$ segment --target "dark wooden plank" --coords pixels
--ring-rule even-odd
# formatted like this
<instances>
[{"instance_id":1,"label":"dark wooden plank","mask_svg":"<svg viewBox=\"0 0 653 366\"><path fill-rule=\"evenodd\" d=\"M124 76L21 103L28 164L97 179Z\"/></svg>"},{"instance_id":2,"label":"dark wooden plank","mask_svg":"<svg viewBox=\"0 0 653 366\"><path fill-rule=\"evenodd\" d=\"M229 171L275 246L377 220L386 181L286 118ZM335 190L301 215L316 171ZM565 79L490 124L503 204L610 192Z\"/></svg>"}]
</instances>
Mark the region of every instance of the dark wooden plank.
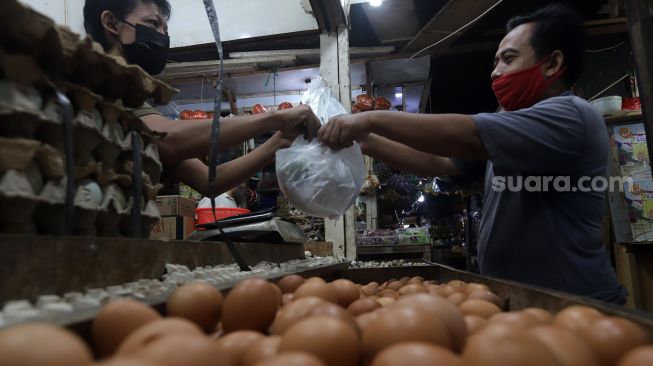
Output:
<instances>
[{"instance_id":1,"label":"dark wooden plank","mask_svg":"<svg viewBox=\"0 0 653 366\"><path fill-rule=\"evenodd\" d=\"M33 300L41 294L63 294L67 292L84 290L122 284L142 279L161 279L167 263L185 265L192 269L203 266L211 266L234 263L233 258L224 243L214 242L155 241L120 238L88 238L66 237L24 236L0 236L0 303L8 300L25 299ZM303 244L248 244L240 243L236 245L249 265L254 265L262 261L281 262L304 258Z\"/></svg>"}]
</instances>

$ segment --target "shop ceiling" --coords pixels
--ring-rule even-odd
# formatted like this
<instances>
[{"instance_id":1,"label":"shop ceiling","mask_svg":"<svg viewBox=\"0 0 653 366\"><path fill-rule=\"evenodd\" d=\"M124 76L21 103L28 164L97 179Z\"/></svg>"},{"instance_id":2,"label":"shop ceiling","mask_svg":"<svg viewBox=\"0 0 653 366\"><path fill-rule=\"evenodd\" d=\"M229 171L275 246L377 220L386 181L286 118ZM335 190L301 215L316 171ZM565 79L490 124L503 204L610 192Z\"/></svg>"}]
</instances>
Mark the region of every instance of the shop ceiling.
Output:
<instances>
[{"instance_id":1,"label":"shop ceiling","mask_svg":"<svg viewBox=\"0 0 653 366\"><path fill-rule=\"evenodd\" d=\"M349 23L351 28L350 36L351 58L353 62L370 62L424 55L434 58L445 55L462 55L495 48L503 35L505 22L516 14L527 12L551 1L533 0L528 1L514 0L505 0L478 22L450 37L438 46L424 50L428 46L434 44L475 18L497 2L493 0L384 0L381 6L374 7L365 0L354 0L351 6ZM317 66L319 62L319 30L312 30L241 39L224 42L225 51L228 58L225 64L226 78L282 70L303 69ZM216 76L216 53L214 44L209 43L187 47L174 48L170 57L173 62L162 77L172 83L176 80L187 82L194 78L210 78ZM619 16L619 2L615 0L578 0L569 3L586 18L589 34L626 33L625 18ZM305 9L307 1L297 0Z\"/></svg>"}]
</instances>

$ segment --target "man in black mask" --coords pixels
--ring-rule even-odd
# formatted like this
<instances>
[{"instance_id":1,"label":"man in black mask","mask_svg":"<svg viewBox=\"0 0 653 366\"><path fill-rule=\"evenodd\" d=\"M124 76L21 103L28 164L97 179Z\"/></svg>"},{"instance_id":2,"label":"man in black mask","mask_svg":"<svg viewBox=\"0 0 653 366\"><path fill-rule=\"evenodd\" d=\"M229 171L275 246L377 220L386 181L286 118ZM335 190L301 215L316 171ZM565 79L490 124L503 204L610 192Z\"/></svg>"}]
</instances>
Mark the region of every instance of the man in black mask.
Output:
<instances>
[{"instance_id":1,"label":"man in black mask","mask_svg":"<svg viewBox=\"0 0 653 366\"><path fill-rule=\"evenodd\" d=\"M86 31L91 37L102 45L108 54L125 58L129 63L138 65L152 75L160 74L166 65L170 43L167 26L171 11L169 0L86 0L84 8L84 23ZM276 151L289 146L296 136L303 133L312 140L321 123L307 106L268 113L233 118L221 121L220 146L224 149L236 146L242 142L271 130L280 130L272 138L248 155L221 165L218 169L219 180L215 187L218 192L224 192L242 182L273 161ZM208 167L196 158L207 156L210 144L211 120L179 121L168 120L148 104L131 112L141 119L153 130L166 133L166 137L156 143L166 171L201 193L208 194Z\"/></svg>"}]
</instances>

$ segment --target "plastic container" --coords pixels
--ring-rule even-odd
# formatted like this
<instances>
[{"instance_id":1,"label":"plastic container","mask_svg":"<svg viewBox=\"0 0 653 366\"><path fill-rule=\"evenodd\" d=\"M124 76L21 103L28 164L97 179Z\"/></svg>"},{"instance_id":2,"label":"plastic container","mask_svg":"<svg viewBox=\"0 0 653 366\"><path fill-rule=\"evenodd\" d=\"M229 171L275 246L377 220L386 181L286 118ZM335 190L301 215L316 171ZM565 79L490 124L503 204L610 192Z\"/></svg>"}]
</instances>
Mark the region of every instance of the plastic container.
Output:
<instances>
[{"instance_id":1,"label":"plastic container","mask_svg":"<svg viewBox=\"0 0 653 366\"><path fill-rule=\"evenodd\" d=\"M622 104L622 96L609 96L593 100L591 103L597 110L600 114L604 116L612 114L621 110Z\"/></svg>"},{"instance_id":2,"label":"plastic container","mask_svg":"<svg viewBox=\"0 0 653 366\"><path fill-rule=\"evenodd\" d=\"M622 104L622 110L641 110L641 102L640 97L635 97L637 98L624 98Z\"/></svg>"},{"instance_id":3,"label":"plastic container","mask_svg":"<svg viewBox=\"0 0 653 366\"><path fill-rule=\"evenodd\" d=\"M215 212L215 218L212 212L212 208L201 208L195 209L196 219L196 224L200 225L201 224L211 223L215 221L216 217L219 221L220 220L233 216L249 213L251 213L251 211L247 209L237 208L224 208L216 207Z\"/></svg>"}]
</instances>

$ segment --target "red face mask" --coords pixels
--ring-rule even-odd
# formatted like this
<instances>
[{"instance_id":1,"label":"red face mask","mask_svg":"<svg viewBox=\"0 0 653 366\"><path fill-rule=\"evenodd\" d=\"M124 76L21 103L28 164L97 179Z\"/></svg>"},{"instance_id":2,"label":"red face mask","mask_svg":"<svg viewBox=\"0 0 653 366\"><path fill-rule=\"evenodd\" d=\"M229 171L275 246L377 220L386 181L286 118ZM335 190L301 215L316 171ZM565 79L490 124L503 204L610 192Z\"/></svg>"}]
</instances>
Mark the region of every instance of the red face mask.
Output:
<instances>
[{"instance_id":1,"label":"red face mask","mask_svg":"<svg viewBox=\"0 0 653 366\"><path fill-rule=\"evenodd\" d=\"M507 111L514 111L533 106L537 101L543 91L562 76L566 70L563 66L556 74L546 80L540 68L546 60L543 60L535 66L505 75L494 80L492 86L494 92L501 106Z\"/></svg>"}]
</instances>

